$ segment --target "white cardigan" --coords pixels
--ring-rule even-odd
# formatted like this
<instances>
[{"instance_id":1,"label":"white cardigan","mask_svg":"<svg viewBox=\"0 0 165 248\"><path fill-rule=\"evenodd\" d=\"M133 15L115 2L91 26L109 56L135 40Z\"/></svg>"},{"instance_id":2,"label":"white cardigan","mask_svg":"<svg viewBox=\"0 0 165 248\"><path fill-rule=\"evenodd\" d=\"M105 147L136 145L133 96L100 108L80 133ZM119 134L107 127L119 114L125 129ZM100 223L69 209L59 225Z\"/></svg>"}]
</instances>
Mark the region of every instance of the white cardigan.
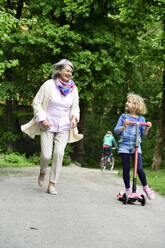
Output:
<instances>
[{"instance_id":1,"label":"white cardigan","mask_svg":"<svg viewBox=\"0 0 165 248\"><path fill-rule=\"evenodd\" d=\"M39 125L35 120L39 113L43 112L47 112L46 111L51 94L52 91L54 86L55 81L53 79L49 79L51 80L48 80L41 86L34 99L32 104L34 112L34 116L32 120L25 124L21 126L21 130L32 138L36 137L34 136L36 135L40 135L40 129ZM79 99L77 87L75 85L73 92L73 103L71 107L70 114L70 118L72 118L72 116L77 116L79 122L79 111L80 113L79 106ZM83 138L83 136L82 134L78 134L78 130L77 127L75 128L70 130L70 134L69 136L68 143L76 142L77 141Z\"/></svg>"}]
</instances>

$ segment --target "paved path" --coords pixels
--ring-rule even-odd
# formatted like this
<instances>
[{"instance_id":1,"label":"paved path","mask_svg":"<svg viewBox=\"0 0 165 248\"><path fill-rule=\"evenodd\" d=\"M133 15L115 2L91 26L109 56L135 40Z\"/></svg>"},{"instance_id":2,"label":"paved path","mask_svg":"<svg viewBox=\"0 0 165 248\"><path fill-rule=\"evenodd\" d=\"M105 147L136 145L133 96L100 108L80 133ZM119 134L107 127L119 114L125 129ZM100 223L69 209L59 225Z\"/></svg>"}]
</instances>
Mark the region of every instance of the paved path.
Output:
<instances>
[{"instance_id":1,"label":"paved path","mask_svg":"<svg viewBox=\"0 0 165 248\"><path fill-rule=\"evenodd\" d=\"M115 199L115 196L123 187L122 179L114 174L106 173L102 173L98 170L88 169L83 168L72 165L73 166L63 167L58 188L58 196L53 196L46 193L48 177L44 188L39 188L37 184L37 180L39 168L9 169L0 169L0 248L131 248L129 247L138 248L165 248L165 198L156 193L156 200L148 201L144 207L139 204L131 205L124 205ZM138 187L139 194L142 187Z\"/></svg>"}]
</instances>

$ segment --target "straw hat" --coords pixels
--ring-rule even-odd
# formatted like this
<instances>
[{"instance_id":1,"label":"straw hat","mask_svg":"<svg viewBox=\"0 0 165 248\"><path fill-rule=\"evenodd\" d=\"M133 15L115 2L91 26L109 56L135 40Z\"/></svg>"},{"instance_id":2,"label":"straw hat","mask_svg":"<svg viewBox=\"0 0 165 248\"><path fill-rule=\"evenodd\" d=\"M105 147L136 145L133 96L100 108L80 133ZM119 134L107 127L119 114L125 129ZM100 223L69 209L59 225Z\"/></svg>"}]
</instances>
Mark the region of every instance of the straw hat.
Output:
<instances>
[{"instance_id":1,"label":"straw hat","mask_svg":"<svg viewBox=\"0 0 165 248\"><path fill-rule=\"evenodd\" d=\"M78 132L78 128L76 127L72 129L71 128L69 135L68 143L71 143L76 142L82 139L83 139L84 135L83 137L83 134L79 134Z\"/></svg>"}]
</instances>

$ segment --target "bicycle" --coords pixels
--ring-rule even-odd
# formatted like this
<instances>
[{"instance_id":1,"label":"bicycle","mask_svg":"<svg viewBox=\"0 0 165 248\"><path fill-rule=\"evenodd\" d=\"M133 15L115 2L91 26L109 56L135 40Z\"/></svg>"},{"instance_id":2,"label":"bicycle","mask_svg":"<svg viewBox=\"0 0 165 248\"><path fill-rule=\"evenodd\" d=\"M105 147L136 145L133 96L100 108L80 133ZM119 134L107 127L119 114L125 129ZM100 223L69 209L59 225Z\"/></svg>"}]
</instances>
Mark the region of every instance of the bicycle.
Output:
<instances>
[{"instance_id":1,"label":"bicycle","mask_svg":"<svg viewBox=\"0 0 165 248\"><path fill-rule=\"evenodd\" d=\"M103 171L107 169L108 170L112 171L114 167L114 159L113 155L112 150L116 149L116 147L111 148L109 147L104 147L104 157L101 158L100 167L101 171Z\"/></svg>"}]
</instances>

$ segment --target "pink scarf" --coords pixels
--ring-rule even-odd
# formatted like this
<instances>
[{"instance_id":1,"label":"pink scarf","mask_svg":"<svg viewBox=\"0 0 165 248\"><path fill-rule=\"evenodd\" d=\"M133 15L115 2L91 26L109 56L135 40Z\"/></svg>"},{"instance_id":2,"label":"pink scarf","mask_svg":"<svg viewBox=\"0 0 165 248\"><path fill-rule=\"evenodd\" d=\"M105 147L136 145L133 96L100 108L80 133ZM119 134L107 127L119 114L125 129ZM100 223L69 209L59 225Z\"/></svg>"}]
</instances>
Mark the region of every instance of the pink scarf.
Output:
<instances>
[{"instance_id":1,"label":"pink scarf","mask_svg":"<svg viewBox=\"0 0 165 248\"><path fill-rule=\"evenodd\" d=\"M69 94L68 93L72 92L75 86L75 85L74 81L70 79L68 82L63 82L60 78L57 82L57 88L60 90L61 94L65 96Z\"/></svg>"}]
</instances>

